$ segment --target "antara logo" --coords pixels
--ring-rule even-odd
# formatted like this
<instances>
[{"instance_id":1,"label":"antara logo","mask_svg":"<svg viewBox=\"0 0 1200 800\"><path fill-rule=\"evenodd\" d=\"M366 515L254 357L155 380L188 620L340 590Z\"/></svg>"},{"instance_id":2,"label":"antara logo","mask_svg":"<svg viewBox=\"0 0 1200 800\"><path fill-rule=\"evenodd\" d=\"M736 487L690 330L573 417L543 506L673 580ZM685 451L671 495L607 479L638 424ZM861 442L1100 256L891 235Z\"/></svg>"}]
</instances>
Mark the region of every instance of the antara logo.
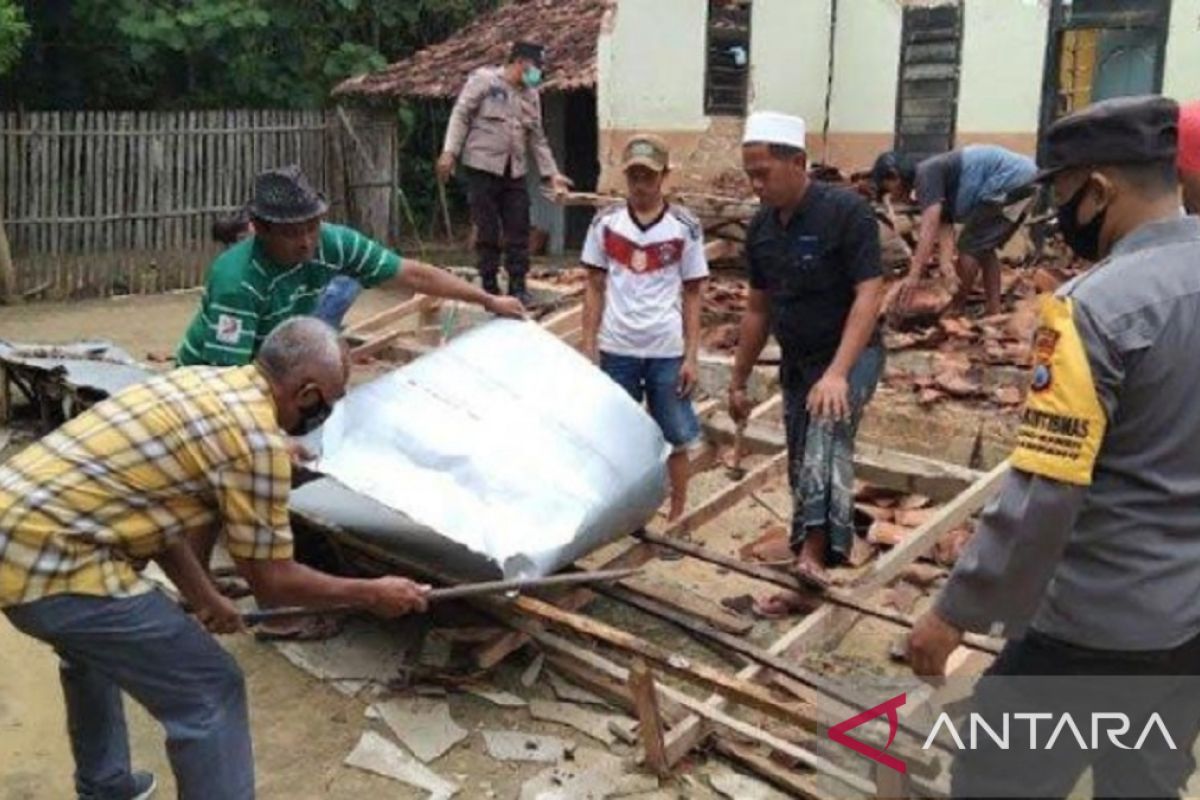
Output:
<instances>
[{"instance_id":1,"label":"antara logo","mask_svg":"<svg viewBox=\"0 0 1200 800\"><path fill-rule=\"evenodd\" d=\"M1176 746L1159 713L1152 713L1134 744L1130 746L1120 739L1130 731L1131 723L1127 714L1111 712L1095 712L1090 715L1090 726L1085 723L1084 731L1090 729L1090 743L1070 713L1060 715L1056 724L1053 721L1056 715L1049 713L1004 713L999 720L999 731L992 727L982 715L971 713L967 721L968 739L966 744L948 714L944 712L939 715L922 748L927 750L940 731L946 729L958 750L977 749L981 731L987 735L999 750L1009 750L1010 730L1013 721L1028 723L1028 749L1033 750L1050 750L1068 731L1082 751L1097 750L1101 748L1101 733L1107 734L1108 741L1115 747L1125 750L1140 750L1155 727L1170 750L1177 750ZM1046 729L1051 731L1043 746L1039 744L1038 723L1047 720Z\"/></svg>"},{"instance_id":2,"label":"antara logo","mask_svg":"<svg viewBox=\"0 0 1200 800\"><path fill-rule=\"evenodd\" d=\"M828 735L830 739L866 757L902 774L906 774L907 767L904 761L884 752L893 742L897 733L898 725L897 709L906 702L906 694L902 693L870 709L864 711L828 729ZM887 742L881 750L848 736L847 732L884 714L888 715L889 735Z\"/></svg>"},{"instance_id":3,"label":"antara logo","mask_svg":"<svg viewBox=\"0 0 1200 800\"><path fill-rule=\"evenodd\" d=\"M1028 724L1028 737L1020 746L1035 750L1050 750L1062 739L1065 744L1072 737L1080 749L1095 751L1108 744L1124 750L1140 750L1151 735L1158 734L1169 749L1176 750L1176 745L1160 715L1154 712L1146 721L1134 743L1128 744L1123 737L1131 733L1131 722L1127 714L1110 712L1094 712L1081 728L1069 712L1058 715L1047 713L1003 713L994 728L983 715L972 713L957 727L947 712L941 712L921 748L927 751L943 730L959 750L976 750L982 740L981 732L991 739L995 747L1006 751L1010 749L1010 732L1015 725ZM906 762L885 752L895 739L898 729L898 708L905 704L906 694L900 694L870 709L864 711L828 729L829 738L865 757L903 774L907 772ZM848 736L847 732L885 714L889 724L889 738L882 750ZM1041 740L1038 733L1040 722L1045 722L1043 733L1049 732L1048 738ZM960 733L960 728L968 733L966 740ZM1090 739L1084 736L1083 730L1090 732Z\"/></svg>"}]
</instances>

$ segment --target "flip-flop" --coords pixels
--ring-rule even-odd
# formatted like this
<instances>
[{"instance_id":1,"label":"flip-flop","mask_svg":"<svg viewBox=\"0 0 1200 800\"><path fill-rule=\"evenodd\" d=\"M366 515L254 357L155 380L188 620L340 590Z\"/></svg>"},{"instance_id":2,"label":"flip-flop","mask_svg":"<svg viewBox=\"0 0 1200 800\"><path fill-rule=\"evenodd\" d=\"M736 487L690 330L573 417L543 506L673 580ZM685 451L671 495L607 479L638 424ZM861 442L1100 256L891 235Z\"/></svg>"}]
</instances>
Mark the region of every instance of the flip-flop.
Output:
<instances>
[{"instance_id":1,"label":"flip-flop","mask_svg":"<svg viewBox=\"0 0 1200 800\"><path fill-rule=\"evenodd\" d=\"M811 603L807 603L803 597L797 593L791 592L779 592L761 600L755 600L751 609L755 616L763 619L774 620L782 619L799 614L811 613L812 607Z\"/></svg>"},{"instance_id":2,"label":"flip-flop","mask_svg":"<svg viewBox=\"0 0 1200 800\"><path fill-rule=\"evenodd\" d=\"M343 618L339 616L325 616L321 617L312 617L291 622L275 623L287 627L272 627L269 623L258 627L254 634L257 641L322 641L335 637L341 632L343 625Z\"/></svg>"}]
</instances>

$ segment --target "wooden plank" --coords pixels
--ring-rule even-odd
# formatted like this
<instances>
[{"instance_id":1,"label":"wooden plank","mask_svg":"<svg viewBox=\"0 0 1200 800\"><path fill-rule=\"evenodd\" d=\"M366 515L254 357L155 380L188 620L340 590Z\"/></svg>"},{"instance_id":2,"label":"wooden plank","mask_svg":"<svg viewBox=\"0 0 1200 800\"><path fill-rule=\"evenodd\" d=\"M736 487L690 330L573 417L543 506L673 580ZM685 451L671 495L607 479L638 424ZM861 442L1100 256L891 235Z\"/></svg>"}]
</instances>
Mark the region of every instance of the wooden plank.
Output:
<instances>
[{"instance_id":1,"label":"wooden plank","mask_svg":"<svg viewBox=\"0 0 1200 800\"><path fill-rule=\"evenodd\" d=\"M873 793L874 797L886 800L905 800L912 797L912 791L906 776L881 764L875 764L873 771L877 790Z\"/></svg>"},{"instance_id":2,"label":"wooden plank","mask_svg":"<svg viewBox=\"0 0 1200 800\"><path fill-rule=\"evenodd\" d=\"M761 754L753 747L735 742L724 735L717 735L712 738L717 752L756 774L778 788L794 796L814 800L833 800L841 796L822 788L812 776L782 766L768 757Z\"/></svg>"},{"instance_id":3,"label":"wooden plank","mask_svg":"<svg viewBox=\"0 0 1200 800\"><path fill-rule=\"evenodd\" d=\"M120 184L124 175L117 170L118 154L124 142L118 137L106 134L98 134L103 136L100 160L100 171L103 187L99 201L101 213L110 214L116 210L121 189ZM98 225L94 235L100 247L107 253L111 254L118 249L118 234L115 223ZM106 130L113 130L120 125L120 114L116 112L107 112L102 115L101 123ZM110 263L108 272L110 293L118 278L119 264L115 261ZM83 209L82 204L75 212L82 215Z\"/></svg>"},{"instance_id":4,"label":"wooden plank","mask_svg":"<svg viewBox=\"0 0 1200 800\"><path fill-rule=\"evenodd\" d=\"M786 432L772 424L752 421L747 424L743 432L743 445L745 452L761 453L776 453L787 447ZM704 433L708 439L723 445L730 445L734 443L737 435L737 425L729 418L717 418L706 421L703 425Z\"/></svg>"},{"instance_id":5,"label":"wooden plank","mask_svg":"<svg viewBox=\"0 0 1200 800\"><path fill-rule=\"evenodd\" d=\"M62 152L64 141L56 137L47 140L49 165L48 206L50 216L59 216L65 176L63 171ZM63 264L62 251L62 239L64 232L64 226L51 226L49 231L48 250L56 271L61 270ZM59 129L62 119L62 112L49 112L50 132L55 134Z\"/></svg>"},{"instance_id":6,"label":"wooden plank","mask_svg":"<svg viewBox=\"0 0 1200 800\"><path fill-rule=\"evenodd\" d=\"M978 480L972 487L943 507L935 516L879 561L871 571L852 585L856 592L863 595L881 588L892 581L910 564L931 547L939 537L963 522L984 505L998 489L1009 465L1004 462ZM824 606L811 614L772 645L768 651L779 656L799 645L814 649L824 642L843 635L860 616L847 609L834 606ZM705 733L699 717L693 717L671 731L667 740L668 755L674 763L697 745ZM754 663L738 674L741 679L753 680L761 674L762 667ZM708 702L719 707L724 705L724 699L714 694Z\"/></svg>"},{"instance_id":7,"label":"wooden plank","mask_svg":"<svg viewBox=\"0 0 1200 800\"><path fill-rule=\"evenodd\" d=\"M787 453L775 454L765 463L755 468L741 480L726 487L702 503L691 512L685 515L666 527L660 534L668 537L681 536L698 529L734 506L751 493L786 475L787 467Z\"/></svg>"},{"instance_id":8,"label":"wooden plank","mask_svg":"<svg viewBox=\"0 0 1200 800\"><path fill-rule=\"evenodd\" d=\"M655 774L661 777L670 775L671 767L666 759L662 719L658 704L658 698L652 673L644 659L635 659L629 670L628 685L639 723L639 734L645 756L645 764Z\"/></svg>"},{"instance_id":9,"label":"wooden plank","mask_svg":"<svg viewBox=\"0 0 1200 800\"><path fill-rule=\"evenodd\" d=\"M90 175L92 165L84 160L85 140L78 138L71 138L64 143L64 156L67 167L64 188L67 194L67 199L59 212L77 217L81 214L84 195L87 191L102 194L106 187L95 183L85 187L85 168ZM64 250L75 255L84 250L83 242L84 231L81 226L71 226L65 232ZM77 111L64 120L69 130L76 130L80 122L80 115Z\"/></svg>"},{"instance_id":10,"label":"wooden plank","mask_svg":"<svg viewBox=\"0 0 1200 800\"><path fill-rule=\"evenodd\" d=\"M689 478L714 468L720 460L720 448L710 442L705 442L700 449L690 456L689 463Z\"/></svg>"},{"instance_id":11,"label":"wooden plank","mask_svg":"<svg viewBox=\"0 0 1200 800\"><path fill-rule=\"evenodd\" d=\"M752 644L744 637L729 635L703 623L689 620L678 614L673 615L660 607L656 609L650 604L651 613L673 621L705 640L721 645L808 688L812 692L801 695L804 700L815 703L822 700L834 700L836 712L842 716L871 708L875 703L858 696L841 684L802 667L798 663L767 651ZM936 775L938 770L935 763L930 761L921 753L905 743L897 743L898 751L919 765L921 774ZM633 601L623 589L613 586L597 586L597 591L643 608L642 604ZM924 739L924 732L902 723L899 730L913 737L919 743Z\"/></svg>"},{"instance_id":12,"label":"wooden plank","mask_svg":"<svg viewBox=\"0 0 1200 800\"><path fill-rule=\"evenodd\" d=\"M865 443L856 444L854 459L856 477L878 486L906 493L926 495L938 501L950 500L979 480L985 473L954 464Z\"/></svg>"},{"instance_id":13,"label":"wooden plank","mask_svg":"<svg viewBox=\"0 0 1200 800\"><path fill-rule=\"evenodd\" d=\"M940 537L960 525L981 509L999 490L1010 468L1009 460L1005 460L980 478L967 489L939 509L931 519L908 535L901 543L879 559L871 571L854 581L850 587L857 591L873 591L883 587L899 576L906 567L934 546Z\"/></svg>"},{"instance_id":14,"label":"wooden plank","mask_svg":"<svg viewBox=\"0 0 1200 800\"><path fill-rule=\"evenodd\" d=\"M482 670L490 669L530 642L530 637L524 633L517 631L507 633L495 641L478 648L473 655L474 662ZM616 569L640 567L655 557L655 549L641 543L637 543L622 551L602 564L599 569ZM567 593L556 600L559 607L571 611L582 609L597 597L591 589L581 588Z\"/></svg>"},{"instance_id":15,"label":"wooden plank","mask_svg":"<svg viewBox=\"0 0 1200 800\"><path fill-rule=\"evenodd\" d=\"M794 592L808 594L827 602L910 629L914 626L915 620L911 615L875 606L813 579L806 580L797 575L758 564L748 563L689 542L670 539L645 532L635 534L644 541L657 546L672 549L692 557ZM997 655L1003 642L989 637L967 633L963 643L970 648Z\"/></svg>"},{"instance_id":16,"label":"wooden plank","mask_svg":"<svg viewBox=\"0 0 1200 800\"><path fill-rule=\"evenodd\" d=\"M421 295L417 295L356 323L345 330L344 334L351 336L362 336L365 332L377 329L385 325L391 325L425 309L438 306L441 301L437 298Z\"/></svg>"},{"instance_id":17,"label":"wooden plank","mask_svg":"<svg viewBox=\"0 0 1200 800\"><path fill-rule=\"evenodd\" d=\"M44 187L46 180L45 154L47 147L45 138L35 135L31 140L32 151L30 162L31 169L29 174L30 206L32 214L46 216L46 208L44 202ZM31 231L30 253L44 253L46 249L44 243L45 231ZM45 128L44 115L35 113L30 115L32 128L39 131ZM35 282L40 283L42 275L37 275Z\"/></svg>"},{"instance_id":18,"label":"wooden plank","mask_svg":"<svg viewBox=\"0 0 1200 800\"><path fill-rule=\"evenodd\" d=\"M825 733L831 720L808 710L780 704L764 686L746 681L704 664L696 663L630 633L582 615L566 611L539 599L522 596L509 603L511 610L538 620L562 626L655 664L662 671L717 692L729 698L763 713L813 733Z\"/></svg>"},{"instance_id":19,"label":"wooden plank","mask_svg":"<svg viewBox=\"0 0 1200 800\"><path fill-rule=\"evenodd\" d=\"M582 303L562 311L544 320L541 324L544 329L560 337L569 333L581 325L583 310Z\"/></svg>"},{"instance_id":20,"label":"wooden plank","mask_svg":"<svg viewBox=\"0 0 1200 800\"><path fill-rule=\"evenodd\" d=\"M377 335L361 345L351 348L350 355L352 359L362 359L371 357L390 349L394 349L411 359L425 354L437 348L433 346L410 341L398 341L410 334L410 331L399 329Z\"/></svg>"},{"instance_id":21,"label":"wooden plank","mask_svg":"<svg viewBox=\"0 0 1200 800\"><path fill-rule=\"evenodd\" d=\"M689 710L694 717L715 724L751 741L762 744L787 755L813 769L818 770L860 792L870 794L874 788L873 783L818 755L799 745L772 734L726 713L720 709L658 682L656 687L661 703L670 700ZM627 682L629 673L627 669L614 663L595 652L544 629L537 623L512 612L494 601L484 601L494 613L506 619L510 624L526 633L548 651L568 654L573 659L597 670L620 682Z\"/></svg>"},{"instance_id":22,"label":"wooden plank","mask_svg":"<svg viewBox=\"0 0 1200 800\"><path fill-rule=\"evenodd\" d=\"M0 363L0 423L7 423L11 421L12 409L12 395L8 369L3 363Z\"/></svg>"},{"instance_id":23,"label":"wooden plank","mask_svg":"<svg viewBox=\"0 0 1200 800\"><path fill-rule=\"evenodd\" d=\"M863 443L857 445L854 457L856 476L879 486L905 492L924 494L938 500L948 499L955 496L983 476L983 473L950 463ZM745 430L744 439L747 447L754 452L777 452L786 447L786 433L779 428L763 423L756 424L752 421ZM723 444L733 444L737 426L730 420L722 417L705 420L703 428L710 440Z\"/></svg>"},{"instance_id":24,"label":"wooden plank","mask_svg":"<svg viewBox=\"0 0 1200 800\"><path fill-rule=\"evenodd\" d=\"M636 717L636 710L627 682L621 682L587 664L577 661L568 654L546 649L545 654L548 662L553 668L584 688L590 691L616 707ZM688 716L687 710L659 692L658 700L661 719L669 725L674 724Z\"/></svg>"},{"instance_id":25,"label":"wooden plank","mask_svg":"<svg viewBox=\"0 0 1200 800\"><path fill-rule=\"evenodd\" d=\"M134 149L131 155L131 168L135 171L133 193L132 212L140 214L150 210L146 201L148 178L148 135L142 134L134 138ZM139 254L139 261L145 263L141 253L147 248L146 233L146 221L138 218L133 227L133 247ZM141 130L145 128L147 115L143 112L134 113L133 123L136 129Z\"/></svg>"},{"instance_id":26,"label":"wooden plank","mask_svg":"<svg viewBox=\"0 0 1200 800\"><path fill-rule=\"evenodd\" d=\"M661 605L692 618L701 620L726 633L740 635L746 635L753 627L753 622L731 613L717 603L703 596L685 590L675 584L647 579L630 579L619 583L622 595L632 594Z\"/></svg>"}]
</instances>

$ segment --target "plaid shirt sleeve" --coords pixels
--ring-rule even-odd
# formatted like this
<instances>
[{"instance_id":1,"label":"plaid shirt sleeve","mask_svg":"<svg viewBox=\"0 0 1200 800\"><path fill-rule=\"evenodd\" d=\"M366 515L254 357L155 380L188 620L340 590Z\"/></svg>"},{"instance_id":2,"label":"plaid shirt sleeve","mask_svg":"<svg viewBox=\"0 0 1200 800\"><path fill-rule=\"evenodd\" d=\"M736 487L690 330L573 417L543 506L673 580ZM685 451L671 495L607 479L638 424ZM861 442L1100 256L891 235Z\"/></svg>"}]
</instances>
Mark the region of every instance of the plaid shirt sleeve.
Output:
<instances>
[{"instance_id":1,"label":"plaid shirt sleeve","mask_svg":"<svg viewBox=\"0 0 1200 800\"><path fill-rule=\"evenodd\" d=\"M280 437L255 432L248 437L249 448L244 455L220 467L212 478L222 518L227 548L233 557L241 559L270 560L286 559L293 557L293 541L288 512L288 500L291 484L291 462Z\"/></svg>"}]
</instances>

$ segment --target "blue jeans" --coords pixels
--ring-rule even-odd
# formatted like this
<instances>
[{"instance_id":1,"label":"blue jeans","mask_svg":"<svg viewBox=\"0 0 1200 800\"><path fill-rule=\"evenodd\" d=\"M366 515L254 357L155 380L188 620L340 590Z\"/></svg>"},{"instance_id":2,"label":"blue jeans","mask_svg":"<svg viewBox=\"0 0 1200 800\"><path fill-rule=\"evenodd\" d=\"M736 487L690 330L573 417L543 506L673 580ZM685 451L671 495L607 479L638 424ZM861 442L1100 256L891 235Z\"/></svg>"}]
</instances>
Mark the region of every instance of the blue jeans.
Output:
<instances>
[{"instance_id":1,"label":"blue jeans","mask_svg":"<svg viewBox=\"0 0 1200 800\"><path fill-rule=\"evenodd\" d=\"M700 425L690 399L686 397L679 397L677 389L683 358L645 358L612 354L602 352L600 358L601 369L628 392L637 403L646 402L649 412L661 429L667 442L678 449L693 443L700 435Z\"/></svg>"},{"instance_id":2,"label":"blue jeans","mask_svg":"<svg viewBox=\"0 0 1200 800\"><path fill-rule=\"evenodd\" d=\"M854 535L854 478L853 463L854 441L864 408L874 393L884 369L885 355L882 346L872 345L863 350L848 377L851 413L849 419L837 422L810 420L805 405L809 392L825 373L828 363L812 364L791 369L784 381L785 422L789 457L789 480L794 499L791 538L792 549L798 553L809 528L822 528L828 533L826 563L838 564L849 555Z\"/></svg>"},{"instance_id":3,"label":"blue jeans","mask_svg":"<svg viewBox=\"0 0 1200 800\"><path fill-rule=\"evenodd\" d=\"M362 290L361 284L356 280L347 276L339 275L328 284L320 296L314 316L324 321L336 330L341 330L345 315Z\"/></svg>"},{"instance_id":4,"label":"blue jeans","mask_svg":"<svg viewBox=\"0 0 1200 800\"><path fill-rule=\"evenodd\" d=\"M168 754L182 800L248 800L254 797L253 758L243 677L235 661L212 637L162 593L155 591L130 598L109 598L62 594L4 609L15 628L52 646L61 658L60 675L66 703L68 728L76 769L76 790L81 800L123 800L131 796L131 771L127 729L121 699L122 689L142 705L166 728Z\"/></svg>"}]
</instances>

